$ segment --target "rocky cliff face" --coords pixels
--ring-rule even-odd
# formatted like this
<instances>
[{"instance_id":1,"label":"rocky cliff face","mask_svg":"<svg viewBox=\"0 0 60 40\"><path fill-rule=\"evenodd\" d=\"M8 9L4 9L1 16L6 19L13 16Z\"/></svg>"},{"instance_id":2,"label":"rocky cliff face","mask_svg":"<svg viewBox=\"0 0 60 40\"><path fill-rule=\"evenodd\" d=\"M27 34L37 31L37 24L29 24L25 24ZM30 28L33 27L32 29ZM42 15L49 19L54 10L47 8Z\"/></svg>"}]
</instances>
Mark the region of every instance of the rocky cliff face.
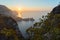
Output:
<instances>
[{"instance_id":1,"label":"rocky cliff face","mask_svg":"<svg viewBox=\"0 0 60 40\"><path fill-rule=\"evenodd\" d=\"M60 5L57 6L53 9L51 13L56 14L60 14Z\"/></svg>"},{"instance_id":2,"label":"rocky cliff face","mask_svg":"<svg viewBox=\"0 0 60 40\"><path fill-rule=\"evenodd\" d=\"M13 18L16 18L18 14L17 13L17 12L11 10L7 7L3 5L0 5L0 14L2 14L6 16L9 16Z\"/></svg>"},{"instance_id":3,"label":"rocky cliff face","mask_svg":"<svg viewBox=\"0 0 60 40\"><path fill-rule=\"evenodd\" d=\"M17 22L13 19L12 11L3 5L0 5L0 40L23 40L25 38L23 38L21 33L18 27L18 26Z\"/></svg>"},{"instance_id":4,"label":"rocky cliff face","mask_svg":"<svg viewBox=\"0 0 60 40\"><path fill-rule=\"evenodd\" d=\"M23 40L23 38L20 31L16 22L13 18L5 16L0 14L0 40Z\"/></svg>"},{"instance_id":5,"label":"rocky cliff face","mask_svg":"<svg viewBox=\"0 0 60 40\"><path fill-rule=\"evenodd\" d=\"M59 31L60 31L60 5L56 6L52 11L51 13L48 14L48 19L45 20L45 23L44 23L45 25L44 25L46 27L46 29L49 29L47 30L48 32L46 32L44 36L47 37L47 39L45 38L46 40L60 40L60 32ZM49 31L48 30L49 30Z\"/></svg>"}]
</instances>

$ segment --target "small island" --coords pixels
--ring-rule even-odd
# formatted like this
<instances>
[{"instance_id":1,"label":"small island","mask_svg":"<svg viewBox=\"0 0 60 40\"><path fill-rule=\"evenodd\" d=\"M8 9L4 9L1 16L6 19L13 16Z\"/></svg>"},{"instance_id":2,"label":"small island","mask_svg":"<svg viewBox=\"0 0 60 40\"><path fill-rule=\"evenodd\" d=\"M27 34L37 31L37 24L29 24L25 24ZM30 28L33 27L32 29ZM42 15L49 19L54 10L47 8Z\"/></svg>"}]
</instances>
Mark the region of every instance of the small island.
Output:
<instances>
[{"instance_id":1,"label":"small island","mask_svg":"<svg viewBox=\"0 0 60 40\"><path fill-rule=\"evenodd\" d=\"M33 18L22 18L18 17L17 19L16 17L16 21L35 21L35 19Z\"/></svg>"}]
</instances>

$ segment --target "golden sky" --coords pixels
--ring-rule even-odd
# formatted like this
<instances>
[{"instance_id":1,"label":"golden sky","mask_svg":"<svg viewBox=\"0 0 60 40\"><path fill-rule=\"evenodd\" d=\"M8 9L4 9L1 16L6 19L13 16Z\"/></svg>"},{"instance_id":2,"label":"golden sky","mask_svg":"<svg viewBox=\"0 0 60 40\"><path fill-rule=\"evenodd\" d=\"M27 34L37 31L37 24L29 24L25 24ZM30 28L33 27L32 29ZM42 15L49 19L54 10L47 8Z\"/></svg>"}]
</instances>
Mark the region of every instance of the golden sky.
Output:
<instances>
[{"instance_id":1,"label":"golden sky","mask_svg":"<svg viewBox=\"0 0 60 40\"><path fill-rule=\"evenodd\" d=\"M52 7L47 8L47 7L42 8L44 7L36 8L34 6L34 8L22 7L14 6L16 7L8 7L12 10L19 11L19 12L24 11L47 11L52 9Z\"/></svg>"}]
</instances>

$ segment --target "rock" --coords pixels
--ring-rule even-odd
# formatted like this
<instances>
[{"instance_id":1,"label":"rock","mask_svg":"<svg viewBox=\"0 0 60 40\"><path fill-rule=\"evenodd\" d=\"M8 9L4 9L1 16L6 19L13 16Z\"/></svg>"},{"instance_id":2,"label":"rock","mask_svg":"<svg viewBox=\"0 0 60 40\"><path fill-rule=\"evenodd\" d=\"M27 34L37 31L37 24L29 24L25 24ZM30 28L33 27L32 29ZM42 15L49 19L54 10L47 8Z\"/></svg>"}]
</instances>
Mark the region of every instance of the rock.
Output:
<instances>
[{"instance_id":1,"label":"rock","mask_svg":"<svg viewBox=\"0 0 60 40\"><path fill-rule=\"evenodd\" d=\"M60 14L60 5L57 6L53 9L51 13L56 14Z\"/></svg>"},{"instance_id":2,"label":"rock","mask_svg":"<svg viewBox=\"0 0 60 40\"><path fill-rule=\"evenodd\" d=\"M3 15L0 14L0 40L23 40L25 38L23 38L21 33L18 27L18 25L16 21L11 17L10 17Z\"/></svg>"},{"instance_id":3,"label":"rock","mask_svg":"<svg viewBox=\"0 0 60 40\"><path fill-rule=\"evenodd\" d=\"M0 5L0 40L23 40L24 39L18 27L18 25L14 18L14 14L13 11L10 10L10 9L3 5Z\"/></svg>"},{"instance_id":4,"label":"rock","mask_svg":"<svg viewBox=\"0 0 60 40\"><path fill-rule=\"evenodd\" d=\"M7 7L3 5L0 5L0 14L2 14L6 16L9 16L15 19L17 16L18 15L16 11L13 11Z\"/></svg>"}]
</instances>

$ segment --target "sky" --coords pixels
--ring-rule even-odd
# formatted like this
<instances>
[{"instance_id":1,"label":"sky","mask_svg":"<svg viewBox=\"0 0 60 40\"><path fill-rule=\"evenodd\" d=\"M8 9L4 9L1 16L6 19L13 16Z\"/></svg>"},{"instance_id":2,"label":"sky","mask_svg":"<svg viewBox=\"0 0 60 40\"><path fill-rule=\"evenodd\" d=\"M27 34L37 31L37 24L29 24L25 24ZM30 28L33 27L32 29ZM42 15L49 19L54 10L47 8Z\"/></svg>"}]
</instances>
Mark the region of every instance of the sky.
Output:
<instances>
[{"instance_id":1,"label":"sky","mask_svg":"<svg viewBox=\"0 0 60 40\"><path fill-rule=\"evenodd\" d=\"M0 0L0 5L4 5L12 9L13 8L17 8L17 7L24 10L50 10L59 4L60 0Z\"/></svg>"}]
</instances>

